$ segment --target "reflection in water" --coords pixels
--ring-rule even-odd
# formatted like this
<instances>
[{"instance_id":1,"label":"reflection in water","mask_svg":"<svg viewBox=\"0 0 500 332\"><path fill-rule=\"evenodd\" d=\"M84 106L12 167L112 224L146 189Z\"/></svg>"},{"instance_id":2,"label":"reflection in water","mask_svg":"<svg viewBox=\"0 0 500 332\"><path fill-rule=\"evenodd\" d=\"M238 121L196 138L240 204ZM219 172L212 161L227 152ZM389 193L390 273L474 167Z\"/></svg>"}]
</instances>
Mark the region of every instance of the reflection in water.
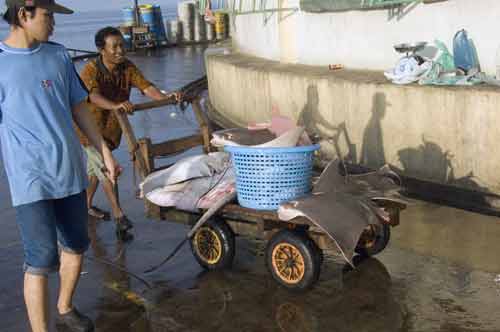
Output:
<instances>
[{"instance_id":1,"label":"reflection in water","mask_svg":"<svg viewBox=\"0 0 500 332\"><path fill-rule=\"evenodd\" d=\"M130 289L131 284L129 275L125 272L108 265L102 264L96 264L99 268L102 275L101 290L97 308L98 314L95 320L95 324L99 331L135 331L131 326L133 321L141 314L142 308L131 305L130 297L125 296ZM127 266L126 253L126 246L124 242L120 241L113 241L113 251L109 253L105 245L97 233L97 226L95 221L89 223L89 236L91 240L91 247L95 256L112 262L123 267Z\"/></svg>"},{"instance_id":2,"label":"reflection in water","mask_svg":"<svg viewBox=\"0 0 500 332\"><path fill-rule=\"evenodd\" d=\"M317 327L310 322L316 322L313 316L307 317L302 308L302 307L290 302L285 302L277 307L275 318L277 324L280 330L284 332L315 331Z\"/></svg>"},{"instance_id":3,"label":"reflection in water","mask_svg":"<svg viewBox=\"0 0 500 332\"><path fill-rule=\"evenodd\" d=\"M354 257L355 270L327 255L320 281L311 291L304 293L294 293L280 287L269 275L259 254L249 250L255 247L255 243L240 238L239 245L239 255L232 270L220 272L202 272L190 278L190 284L180 285L172 282L158 281L150 292L143 295L149 299L143 311L129 298L128 305L123 304L119 294L104 287L100 298L97 322L100 331L132 331L143 332L178 331L208 332L223 331L275 331L279 332L360 331L446 331L471 332L458 327L473 324L478 328L474 331L496 331L491 329L481 329L484 317L477 300L481 299L490 304L488 311L493 307L497 288L493 287L490 295L478 294L479 289L488 289L487 285L481 284L487 279L470 270L443 265L438 260L407 253L401 261L402 253L395 248L381 254L386 264L375 258ZM112 275L121 294L130 287L130 279L119 271L109 271L103 267L103 280ZM110 258L121 250L116 246L111 255L109 247L102 244L94 249ZM191 261L185 256L185 261L171 267L164 272L171 276ZM126 249L118 261L126 262ZM385 264L390 266L390 274Z\"/></svg>"},{"instance_id":4,"label":"reflection in water","mask_svg":"<svg viewBox=\"0 0 500 332\"><path fill-rule=\"evenodd\" d=\"M307 293L295 293L285 290L279 286L262 270L254 271L242 271L212 272L200 275L196 289L174 292L159 300L148 314L151 331L275 331L290 332L339 331L398 331L402 325L401 310L391 294L391 278L383 264L374 258L363 260L355 258L356 270L345 268L328 280L322 281L318 287ZM340 278L343 286L337 286Z\"/></svg>"}]
</instances>

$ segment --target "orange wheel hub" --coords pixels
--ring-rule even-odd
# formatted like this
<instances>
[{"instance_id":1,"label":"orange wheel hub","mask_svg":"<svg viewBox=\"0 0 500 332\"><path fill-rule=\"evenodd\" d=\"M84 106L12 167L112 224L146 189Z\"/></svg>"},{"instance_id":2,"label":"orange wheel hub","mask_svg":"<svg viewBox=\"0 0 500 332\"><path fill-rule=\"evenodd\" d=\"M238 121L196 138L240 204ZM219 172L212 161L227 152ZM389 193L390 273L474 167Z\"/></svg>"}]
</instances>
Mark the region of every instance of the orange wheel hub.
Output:
<instances>
[{"instance_id":1,"label":"orange wheel hub","mask_svg":"<svg viewBox=\"0 0 500 332\"><path fill-rule=\"evenodd\" d=\"M280 279L289 284L297 284L303 279L305 271L305 263L304 258L298 248L291 244L287 243L280 243L274 247L272 253L272 264L274 270Z\"/></svg>"},{"instance_id":2,"label":"orange wheel hub","mask_svg":"<svg viewBox=\"0 0 500 332\"><path fill-rule=\"evenodd\" d=\"M217 233L210 228L204 227L199 230L195 235L194 240L194 247L199 257L206 261L207 264L215 264L221 259L222 255L222 243L217 234Z\"/></svg>"}]
</instances>

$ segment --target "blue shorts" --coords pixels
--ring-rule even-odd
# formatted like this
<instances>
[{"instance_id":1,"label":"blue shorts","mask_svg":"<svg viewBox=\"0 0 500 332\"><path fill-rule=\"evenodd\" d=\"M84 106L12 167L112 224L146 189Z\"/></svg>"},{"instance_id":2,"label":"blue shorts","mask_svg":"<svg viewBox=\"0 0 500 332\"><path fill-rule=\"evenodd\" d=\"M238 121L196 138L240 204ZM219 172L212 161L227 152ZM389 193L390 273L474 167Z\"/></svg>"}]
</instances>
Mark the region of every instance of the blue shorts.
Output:
<instances>
[{"instance_id":1,"label":"blue shorts","mask_svg":"<svg viewBox=\"0 0 500 332\"><path fill-rule=\"evenodd\" d=\"M44 275L59 270L59 249L73 254L83 254L89 246L89 242L87 226L88 218L86 195L85 191L62 199L45 200L22 205L16 207L16 218L23 242L25 260L24 269L26 273Z\"/></svg>"}]
</instances>

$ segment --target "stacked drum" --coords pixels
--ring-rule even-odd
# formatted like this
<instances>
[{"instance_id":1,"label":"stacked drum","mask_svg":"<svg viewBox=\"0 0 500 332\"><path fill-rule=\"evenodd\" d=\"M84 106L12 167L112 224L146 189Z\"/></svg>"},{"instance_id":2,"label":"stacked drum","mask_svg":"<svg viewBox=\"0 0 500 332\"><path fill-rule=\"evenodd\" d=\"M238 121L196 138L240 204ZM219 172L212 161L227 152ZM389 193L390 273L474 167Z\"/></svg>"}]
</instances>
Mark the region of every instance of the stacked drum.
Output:
<instances>
[{"instance_id":1,"label":"stacked drum","mask_svg":"<svg viewBox=\"0 0 500 332\"><path fill-rule=\"evenodd\" d=\"M216 39L219 40L227 39L228 35L229 21L228 16L226 13L220 12L216 12L215 15L215 29Z\"/></svg>"},{"instance_id":2,"label":"stacked drum","mask_svg":"<svg viewBox=\"0 0 500 332\"><path fill-rule=\"evenodd\" d=\"M154 5L153 8L154 14L155 26L157 26L158 32L158 40L163 41L165 41L166 37L166 33L165 26L163 23L163 16L162 11L160 5Z\"/></svg>"},{"instance_id":3,"label":"stacked drum","mask_svg":"<svg viewBox=\"0 0 500 332\"><path fill-rule=\"evenodd\" d=\"M176 44L183 40L182 23L178 20L170 20L172 21L167 21L167 38L169 43Z\"/></svg>"},{"instance_id":4,"label":"stacked drum","mask_svg":"<svg viewBox=\"0 0 500 332\"><path fill-rule=\"evenodd\" d=\"M194 40L198 42L205 41L207 38L206 27L204 19L204 17L197 12L199 11L196 11L194 15Z\"/></svg>"},{"instance_id":5,"label":"stacked drum","mask_svg":"<svg viewBox=\"0 0 500 332\"><path fill-rule=\"evenodd\" d=\"M162 14L160 6L156 5L151 5L145 4L147 5L140 5L139 10L142 23L143 24L148 26L150 31L153 35L155 40L160 41L165 40L165 30L163 24Z\"/></svg>"},{"instance_id":6,"label":"stacked drum","mask_svg":"<svg viewBox=\"0 0 500 332\"><path fill-rule=\"evenodd\" d=\"M215 28L214 24L213 24L206 22L206 39L209 41L213 41L215 38Z\"/></svg>"},{"instance_id":7,"label":"stacked drum","mask_svg":"<svg viewBox=\"0 0 500 332\"><path fill-rule=\"evenodd\" d=\"M179 20L182 25L182 41L193 41L194 37L194 26L195 8L195 4L192 2L181 2L178 6L178 14Z\"/></svg>"},{"instance_id":8,"label":"stacked drum","mask_svg":"<svg viewBox=\"0 0 500 332\"><path fill-rule=\"evenodd\" d=\"M133 7L126 7L122 9L123 25L124 26L129 26L127 27L135 26L136 24L136 20L135 11Z\"/></svg>"}]
</instances>

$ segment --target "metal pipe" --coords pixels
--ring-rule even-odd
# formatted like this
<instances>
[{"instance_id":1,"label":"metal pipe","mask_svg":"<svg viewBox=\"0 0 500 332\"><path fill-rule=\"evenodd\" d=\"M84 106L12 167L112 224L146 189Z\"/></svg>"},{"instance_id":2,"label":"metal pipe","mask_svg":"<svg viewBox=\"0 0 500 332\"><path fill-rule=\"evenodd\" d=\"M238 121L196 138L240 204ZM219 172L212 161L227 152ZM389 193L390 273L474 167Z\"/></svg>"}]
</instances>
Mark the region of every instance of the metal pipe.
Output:
<instances>
[{"instance_id":1,"label":"metal pipe","mask_svg":"<svg viewBox=\"0 0 500 332\"><path fill-rule=\"evenodd\" d=\"M134 105L134 112L145 110L147 110L161 107L169 105L177 104L177 101L173 100L165 99L166 100L153 101Z\"/></svg>"},{"instance_id":2,"label":"metal pipe","mask_svg":"<svg viewBox=\"0 0 500 332\"><path fill-rule=\"evenodd\" d=\"M94 51L83 50L71 48L67 48L68 52L69 51L80 53L93 54L96 52Z\"/></svg>"},{"instance_id":3,"label":"metal pipe","mask_svg":"<svg viewBox=\"0 0 500 332\"><path fill-rule=\"evenodd\" d=\"M140 21L140 16L139 9L138 0L134 0L134 7L136 23L136 26L141 26Z\"/></svg>"},{"instance_id":4,"label":"metal pipe","mask_svg":"<svg viewBox=\"0 0 500 332\"><path fill-rule=\"evenodd\" d=\"M91 53L82 55L77 56L73 56L72 59L73 63L74 62L82 60L84 60L97 57L99 56L99 53Z\"/></svg>"}]
</instances>

